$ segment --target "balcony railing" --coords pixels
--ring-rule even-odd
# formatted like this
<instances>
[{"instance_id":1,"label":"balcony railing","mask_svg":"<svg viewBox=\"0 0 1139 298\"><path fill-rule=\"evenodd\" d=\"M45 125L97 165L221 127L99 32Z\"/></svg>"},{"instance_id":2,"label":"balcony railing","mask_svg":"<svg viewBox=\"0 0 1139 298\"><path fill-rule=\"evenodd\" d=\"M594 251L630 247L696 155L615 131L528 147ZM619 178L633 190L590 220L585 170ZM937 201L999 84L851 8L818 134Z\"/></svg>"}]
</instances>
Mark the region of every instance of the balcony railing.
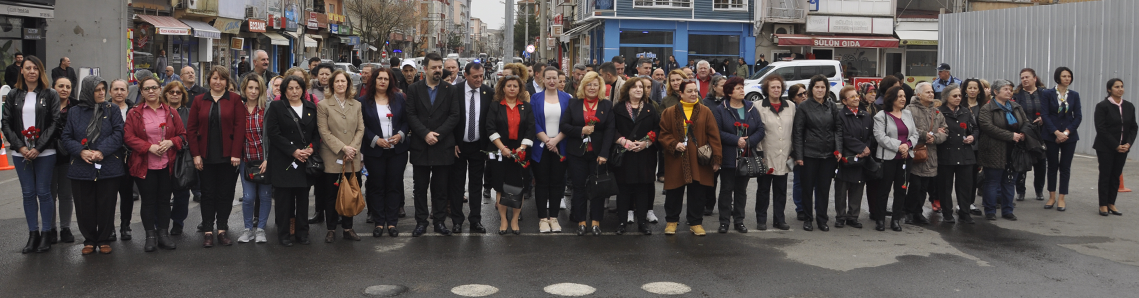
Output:
<instances>
[{"instance_id":1,"label":"balcony railing","mask_svg":"<svg viewBox=\"0 0 1139 298\"><path fill-rule=\"evenodd\" d=\"M765 0L767 5L763 12L762 21L765 22L790 23L805 23L807 14L806 1L798 0Z\"/></svg>"}]
</instances>

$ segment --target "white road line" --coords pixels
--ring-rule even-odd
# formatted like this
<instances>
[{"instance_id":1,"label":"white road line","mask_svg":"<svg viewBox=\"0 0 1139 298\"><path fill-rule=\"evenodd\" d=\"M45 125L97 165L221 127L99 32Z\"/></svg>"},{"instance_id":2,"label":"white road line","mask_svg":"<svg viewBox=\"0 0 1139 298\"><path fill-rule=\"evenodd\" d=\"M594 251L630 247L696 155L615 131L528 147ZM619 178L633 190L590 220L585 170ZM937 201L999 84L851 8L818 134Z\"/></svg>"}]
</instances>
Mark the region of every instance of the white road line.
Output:
<instances>
[{"instance_id":1,"label":"white road line","mask_svg":"<svg viewBox=\"0 0 1139 298\"><path fill-rule=\"evenodd\" d=\"M554 295L576 297L589 295L594 293L596 289L588 285L572 283L560 283L545 287L543 290L548 293Z\"/></svg>"},{"instance_id":2,"label":"white road line","mask_svg":"<svg viewBox=\"0 0 1139 298\"><path fill-rule=\"evenodd\" d=\"M468 297L482 297L492 295L498 292L498 288L489 285L475 284L465 285L457 286L451 289L451 292L457 295Z\"/></svg>"},{"instance_id":3,"label":"white road line","mask_svg":"<svg viewBox=\"0 0 1139 298\"><path fill-rule=\"evenodd\" d=\"M691 291L691 288L683 284L672 282L654 282L652 283L648 283L642 286L641 288L646 291L654 294L663 295L678 295L685 294Z\"/></svg>"}]
</instances>

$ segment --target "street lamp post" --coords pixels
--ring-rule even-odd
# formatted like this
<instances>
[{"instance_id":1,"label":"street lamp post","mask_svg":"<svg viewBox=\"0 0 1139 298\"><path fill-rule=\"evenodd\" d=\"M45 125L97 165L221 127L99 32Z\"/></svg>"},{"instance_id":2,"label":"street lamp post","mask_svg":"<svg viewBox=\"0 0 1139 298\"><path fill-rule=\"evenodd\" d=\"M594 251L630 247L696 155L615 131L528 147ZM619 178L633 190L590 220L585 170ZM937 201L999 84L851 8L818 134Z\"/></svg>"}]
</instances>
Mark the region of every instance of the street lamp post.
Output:
<instances>
[{"instance_id":1,"label":"street lamp post","mask_svg":"<svg viewBox=\"0 0 1139 298\"><path fill-rule=\"evenodd\" d=\"M506 19L504 27L505 31L503 35L503 40L499 46L504 48L503 59L502 63L513 63L513 56L514 12L514 0L506 0L506 14L505 12Z\"/></svg>"}]
</instances>

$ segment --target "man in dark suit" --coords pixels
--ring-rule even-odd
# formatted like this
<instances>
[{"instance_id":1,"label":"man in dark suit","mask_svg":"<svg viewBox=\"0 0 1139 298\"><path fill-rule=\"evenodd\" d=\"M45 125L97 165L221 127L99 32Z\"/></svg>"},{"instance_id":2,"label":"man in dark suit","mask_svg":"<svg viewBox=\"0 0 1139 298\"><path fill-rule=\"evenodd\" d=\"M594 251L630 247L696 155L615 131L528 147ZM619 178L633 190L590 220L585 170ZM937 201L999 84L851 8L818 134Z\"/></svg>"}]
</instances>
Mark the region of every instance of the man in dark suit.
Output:
<instances>
[{"instance_id":1,"label":"man in dark suit","mask_svg":"<svg viewBox=\"0 0 1139 298\"><path fill-rule=\"evenodd\" d=\"M408 87L406 113L413 136L410 140L410 162L413 167L415 217L417 224L412 234L414 238L426 233L428 214L427 194L429 187L431 191L431 215L435 232L445 235L452 235L445 225L447 201L447 182L450 168L455 161L454 156L455 139L452 134L461 117L462 104L454 93L460 90L442 80L443 60L438 53L430 53L425 57L426 65L426 79L415 83Z\"/></svg>"},{"instance_id":2,"label":"man in dark suit","mask_svg":"<svg viewBox=\"0 0 1139 298\"><path fill-rule=\"evenodd\" d=\"M546 64L540 62L529 66L530 68L526 70L530 73L528 81L525 87L527 91L531 96L540 92L544 91L544 86L541 85L541 79L535 77L540 75L540 73L546 68Z\"/></svg>"},{"instance_id":3,"label":"man in dark suit","mask_svg":"<svg viewBox=\"0 0 1139 298\"><path fill-rule=\"evenodd\" d=\"M465 82L455 86L457 101L461 103L461 111L460 120L454 130L456 163L452 166L449 178L450 190L448 194L451 208L451 217L454 224L452 232L460 232L464 221L463 206L464 181L470 181L466 188L468 194L470 233L485 233L486 229L481 223L481 197L477 198L482 188L487 155L482 153L489 145L485 125L485 117L494 95L494 90L483 84L485 71L481 63L468 63L464 70Z\"/></svg>"},{"instance_id":4,"label":"man in dark suit","mask_svg":"<svg viewBox=\"0 0 1139 298\"><path fill-rule=\"evenodd\" d=\"M639 77L650 79L651 83L651 90L649 97L652 101L658 105L660 104L663 97L663 84L657 81L652 79L651 75L653 70L652 67L652 60L647 58L642 58L638 63L636 69Z\"/></svg>"}]
</instances>

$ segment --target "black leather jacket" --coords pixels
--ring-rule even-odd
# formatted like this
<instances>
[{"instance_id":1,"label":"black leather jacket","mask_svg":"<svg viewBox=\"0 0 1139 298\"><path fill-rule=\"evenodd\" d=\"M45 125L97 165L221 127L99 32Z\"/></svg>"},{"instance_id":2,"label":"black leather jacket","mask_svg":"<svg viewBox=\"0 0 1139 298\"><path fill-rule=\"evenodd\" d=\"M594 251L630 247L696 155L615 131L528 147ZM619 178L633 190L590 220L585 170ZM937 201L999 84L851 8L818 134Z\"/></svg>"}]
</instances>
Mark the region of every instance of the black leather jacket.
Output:
<instances>
[{"instance_id":1,"label":"black leather jacket","mask_svg":"<svg viewBox=\"0 0 1139 298\"><path fill-rule=\"evenodd\" d=\"M821 104L813 99L809 99L797 106L792 134L793 156L795 160L804 160L804 158L834 158L834 152L843 148L843 127L840 114L840 108L828 100Z\"/></svg>"},{"instance_id":2,"label":"black leather jacket","mask_svg":"<svg viewBox=\"0 0 1139 298\"><path fill-rule=\"evenodd\" d=\"M35 109L36 113L35 126L41 130L40 136L32 146L28 146L22 133L24 126L22 112L27 91L20 89L14 89L9 92L3 105L2 132L14 151L22 147L36 148L39 152L55 148L61 127L60 116L60 100L56 91L45 86L40 86L36 91L37 103Z\"/></svg>"}]
</instances>

